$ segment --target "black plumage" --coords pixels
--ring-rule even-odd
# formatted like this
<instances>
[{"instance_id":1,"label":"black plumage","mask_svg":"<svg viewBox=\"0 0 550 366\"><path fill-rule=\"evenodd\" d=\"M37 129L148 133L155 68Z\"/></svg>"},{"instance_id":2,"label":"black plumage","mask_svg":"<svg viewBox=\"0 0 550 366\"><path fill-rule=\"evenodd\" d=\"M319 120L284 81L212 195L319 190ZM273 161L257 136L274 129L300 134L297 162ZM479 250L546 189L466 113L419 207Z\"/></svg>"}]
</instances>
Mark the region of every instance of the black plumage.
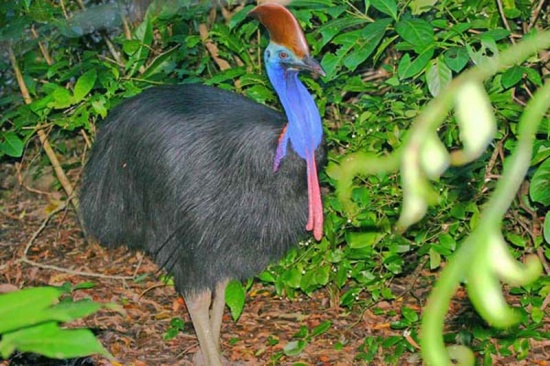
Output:
<instances>
[{"instance_id":1,"label":"black plumage","mask_svg":"<svg viewBox=\"0 0 550 366\"><path fill-rule=\"evenodd\" d=\"M85 169L80 198L81 215L86 232L104 245L111 247L125 244L131 248L143 250L154 257L155 262L173 274L176 288L185 298L207 290L214 291L217 284L228 279L245 279L263 270L268 263L278 259L306 233L308 202L306 163L290 149L277 172L272 169L279 136L286 122L286 117L279 112L234 93L201 85L189 84L151 88L115 107L100 130ZM317 150L318 167L324 167L325 155L322 147Z\"/></svg>"}]
</instances>

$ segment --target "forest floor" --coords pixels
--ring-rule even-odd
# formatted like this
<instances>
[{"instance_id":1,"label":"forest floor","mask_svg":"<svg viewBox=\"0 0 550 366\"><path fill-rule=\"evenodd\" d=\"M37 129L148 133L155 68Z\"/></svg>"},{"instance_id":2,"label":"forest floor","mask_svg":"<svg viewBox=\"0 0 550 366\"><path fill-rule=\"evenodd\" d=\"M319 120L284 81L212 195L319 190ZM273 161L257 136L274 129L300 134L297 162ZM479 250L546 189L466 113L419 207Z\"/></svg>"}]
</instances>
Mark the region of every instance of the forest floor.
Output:
<instances>
[{"instance_id":1,"label":"forest floor","mask_svg":"<svg viewBox=\"0 0 550 366\"><path fill-rule=\"evenodd\" d=\"M62 196L57 193L39 193L46 188L28 189L33 184L21 185L14 165L4 164L0 169L0 291L46 285L77 284L90 281L96 285L92 288L74 291L73 299L89 298L97 302L120 304L124 311L103 310L81 321L71 323L70 327L87 327L93 330L106 348L116 358L116 362L96 357L79 362L82 365L191 365L198 344L183 302L176 294L173 287L162 282L157 267L142 254L129 252L123 248L108 251L96 244L87 244L73 209L68 209L52 214L60 205ZM347 309L338 306L338 298L327 290L318 291L311 298L304 295L291 300L276 296L274 288L256 282L247 294L246 306L240 319L236 323L226 310L222 330L222 346L225 358L233 365L384 365L384 358L398 344L406 344L408 349L398 361L398 365L422 365L417 343L403 330L393 329L390 324L400 318L400 310L405 303L409 308L419 311L426 300L435 274L420 266L416 272L392 282L393 292L403 294L397 300L378 302L375 307ZM464 290L460 289L454 298L448 316L448 332L457 332L470 326L472 322L482 323L470 305ZM550 358L550 342L529 340L531 349L527 358L519 362L514 355L501 356L493 355L493 365L547 365ZM283 350L304 325L309 330L326 321L333 323L327 332L311 338L303 351L295 356L284 355ZM185 327L171 340L164 340L172 319L179 317L185 321ZM384 350L382 341L372 343L377 349L366 349L364 341L372 337L395 338ZM55 365L41 359L31 360L16 364ZM368 362L356 359L368 352L374 355L373 361ZM121 280L108 276L135 276L140 280ZM92 277L76 274L77 270L106 277ZM510 302L517 304L518 300L509 296ZM0 366L11 364L0 359ZM544 326L550 330L550 324L544 321ZM26 258L36 263L24 260L27 247ZM41 186L49 186L51 182L47 182Z\"/></svg>"}]
</instances>

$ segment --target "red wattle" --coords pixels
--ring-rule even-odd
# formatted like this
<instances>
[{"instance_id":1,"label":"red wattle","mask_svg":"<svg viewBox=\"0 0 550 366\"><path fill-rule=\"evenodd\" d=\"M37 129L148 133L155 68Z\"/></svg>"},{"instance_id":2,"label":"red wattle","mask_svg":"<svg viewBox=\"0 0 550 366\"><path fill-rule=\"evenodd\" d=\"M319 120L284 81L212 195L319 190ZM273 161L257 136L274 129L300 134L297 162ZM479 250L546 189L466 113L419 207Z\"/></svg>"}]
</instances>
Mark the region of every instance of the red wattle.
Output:
<instances>
[{"instance_id":1,"label":"red wattle","mask_svg":"<svg viewBox=\"0 0 550 366\"><path fill-rule=\"evenodd\" d=\"M313 236L317 241L321 240L323 233L323 209L320 190L317 173L316 164L314 156L310 156L307 160L308 191L309 201L309 210L308 221L305 229L309 231L313 230Z\"/></svg>"}]
</instances>

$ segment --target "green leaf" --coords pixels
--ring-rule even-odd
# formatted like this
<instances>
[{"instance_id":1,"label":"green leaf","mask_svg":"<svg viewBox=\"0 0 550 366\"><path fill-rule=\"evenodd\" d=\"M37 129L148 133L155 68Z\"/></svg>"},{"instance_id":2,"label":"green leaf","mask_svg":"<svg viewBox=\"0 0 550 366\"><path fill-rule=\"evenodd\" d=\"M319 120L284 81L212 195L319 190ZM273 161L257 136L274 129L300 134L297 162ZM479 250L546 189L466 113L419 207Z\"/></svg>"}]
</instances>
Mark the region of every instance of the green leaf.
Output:
<instances>
[{"instance_id":1,"label":"green leaf","mask_svg":"<svg viewBox=\"0 0 550 366\"><path fill-rule=\"evenodd\" d=\"M430 267L431 270L435 269L440 267L441 263L441 254L436 251L432 246L429 251Z\"/></svg>"},{"instance_id":2,"label":"green leaf","mask_svg":"<svg viewBox=\"0 0 550 366\"><path fill-rule=\"evenodd\" d=\"M345 257L344 253L341 249L337 248L336 248L327 253L327 260L332 263L338 263L342 261Z\"/></svg>"},{"instance_id":3,"label":"green leaf","mask_svg":"<svg viewBox=\"0 0 550 366\"><path fill-rule=\"evenodd\" d=\"M317 283L323 286L327 284L329 280L330 271L330 267L329 265L325 265L323 266L317 267L314 271Z\"/></svg>"},{"instance_id":4,"label":"green leaf","mask_svg":"<svg viewBox=\"0 0 550 366\"><path fill-rule=\"evenodd\" d=\"M533 176L529 189L529 194L532 201L538 202L546 206L550 206L550 159L547 159L538 167Z\"/></svg>"},{"instance_id":5,"label":"green leaf","mask_svg":"<svg viewBox=\"0 0 550 366\"><path fill-rule=\"evenodd\" d=\"M406 41L415 46L425 46L434 44L435 39L435 35L432 27L427 21L420 19L408 19L400 21L396 24L396 30L399 35Z\"/></svg>"},{"instance_id":6,"label":"green leaf","mask_svg":"<svg viewBox=\"0 0 550 366\"><path fill-rule=\"evenodd\" d=\"M63 109L67 108L72 105L72 96L70 92L66 89L65 88L57 87L53 92L51 95L53 97L53 101L49 103L48 102L48 107L59 109Z\"/></svg>"},{"instance_id":7,"label":"green leaf","mask_svg":"<svg viewBox=\"0 0 550 366\"><path fill-rule=\"evenodd\" d=\"M86 282L81 282L73 286L71 290L88 289L93 288L97 285L93 282L89 281L84 281Z\"/></svg>"},{"instance_id":8,"label":"green leaf","mask_svg":"<svg viewBox=\"0 0 550 366\"><path fill-rule=\"evenodd\" d=\"M337 55L329 52L324 55L322 59L321 64L327 75L327 81L333 80L337 76L336 72L342 64L343 57L341 55Z\"/></svg>"},{"instance_id":9,"label":"green leaf","mask_svg":"<svg viewBox=\"0 0 550 366\"><path fill-rule=\"evenodd\" d=\"M179 333L179 332L185 328L185 324L183 320L179 317L175 317L171 319L170 324L170 329L169 327L163 336L163 339L168 340L170 340L176 337Z\"/></svg>"},{"instance_id":10,"label":"green leaf","mask_svg":"<svg viewBox=\"0 0 550 366\"><path fill-rule=\"evenodd\" d=\"M468 63L469 57L467 49L463 47L453 47L444 52L443 56L445 62L450 69L455 72L460 72L466 65Z\"/></svg>"},{"instance_id":11,"label":"green leaf","mask_svg":"<svg viewBox=\"0 0 550 366\"><path fill-rule=\"evenodd\" d=\"M550 244L550 212L549 210L546 214L544 221L543 232L544 238L546 242L546 243Z\"/></svg>"},{"instance_id":12,"label":"green leaf","mask_svg":"<svg viewBox=\"0 0 550 366\"><path fill-rule=\"evenodd\" d=\"M47 357L57 359L63 359L87 356L94 354L109 355L109 354L89 329L62 329L54 322L48 322L37 326L29 327L9 333L3 334L0 344L0 353L3 358L7 358L16 349L22 352L31 352L41 354Z\"/></svg>"},{"instance_id":13,"label":"green leaf","mask_svg":"<svg viewBox=\"0 0 550 366\"><path fill-rule=\"evenodd\" d=\"M225 296L225 301L231 312L232 316L234 320L238 320L244 308L245 300L245 290L242 284L239 281L231 280L227 286Z\"/></svg>"},{"instance_id":14,"label":"green leaf","mask_svg":"<svg viewBox=\"0 0 550 366\"><path fill-rule=\"evenodd\" d=\"M105 102L101 97L100 99L94 100L91 103L91 105L95 113L104 118L107 116L107 109L105 106Z\"/></svg>"},{"instance_id":15,"label":"green leaf","mask_svg":"<svg viewBox=\"0 0 550 366\"><path fill-rule=\"evenodd\" d=\"M522 15L522 11L518 9L504 9L504 14L506 18L510 19L514 19L518 18Z\"/></svg>"},{"instance_id":16,"label":"green leaf","mask_svg":"<svg viewBox=\"0 0 550 366\"><path fill-rule=\"evenodd\" d=\"M409 4L411 11L413 15L419 15L432 9L433 5L435 5L436 4L438 0L412 0Z\"/></svg>"},{"instance_id":17,"label":"green leaf","mask_svg":"<svg viewBox=\"0 0 550 366\"><path fill-rule=\"evenodd\" d=\"M390 16L395 20L397 20L397 5L395 1L393 0L371 0L371 5L375 8L381 12Z\"/></svg>"},{"instance_id":18,"label":"green leaf","mask_svg":"<svg viewBox=\"0 0 550 366\"><path fill-rule=\"evenodd\" d=\"M230 20L228 25L230 29L234 28L247 18L248 14L250 11L255 6L251 5L248 5L233 15Z\"/></svg>"},{"instance_id":19,"label":"green leaf","mask_svg":"<svg viewBox=\"0 0 550 366\"><path fill-rule=\"evenodd\" d=\"M98 310L102 308L101 304L92 302L88 300L84 300L76 302L63 302L56 305L47 309L46 314L53 319L65 322L68 322L94 313Z\"/></svg>"},{"instance_id":20,"label":"green leaf","mask_svg":"<svg viewBox=\"0 0 550 366\"><path fill-rule=\"evenodd\" d=\"M544 311L540 309L541 308L534 306L536 307L532 307L531 312L531 316L532 320L536 323L540 323L545 317L545 315Z\"/></svg>"},{"instance_id":21,"label":"green leaf","mask_svg":"<svg viewBox=\"0 0 550 366\"><path fill-rule=\"evenodd\" d=\"M311 336L314 337L323 334L331 328L332 324L333 323L329 320L327 320L322 323L314 328L311 333Z\"/></svg>"},{"instance_id":22,"label":"green leaf","mask_svg":"<svg viewBox=\"0 0 550 366\"><path fill-rule=\"evenodd\" d=\"M299 340L295 341L292 341L285 345L284 349L283 350L284 354L288 356L295 356L300 354L305 348L307 344L308 343L304 340Z\"/></svg>"},{"instance_id":23,"label":"green leaf","mask_svg":"<svg viewBox=\"0 0 550 366\"><path fill-rule=\"evenodd\" d=\"M523 70L526 75L528 80L533 83L537 86L539 87L543 85L543 84L541 76L538 71L532 68L523 68Z\"/></svg>"},{"instance_id":24,"label":"green leaf","mask_svg":"<svg viewBox=\"0 0 550 366\"><path fill-rule=\"evenodd\" d=\"M323 47L335 37L346 32L343 31L348 28L361 25L365 23L365 19L358 18L352 17L354 18L343 18L335 19L321 25L316 31L321 34L322 40L319 46Z\"/></svg>"},{"instance_id":25,"label":"green leaf","mask_svg":"<svg viewBox=\"0 0 550 366\"><path fill-rule=\"evenodd\" d=\"M523 237L517 234L509 232L508 231L505 235L506 239L512 244L520 248L525 248L526 244L526 239Z\"/></svg>"},{"instance_id":26,"label":"green leaf","mask_svg":"<svg viewBox=\"0 0 550 366\"><path fill-rule=\"evenodd\" d=\"M519 83L522 79L524 74L524 68L519 66L513 66L507 70L502 74L501 83L503 87L503 88L507 89L514 86Z\"/></svg>"},{"instance_id":27,"label":"green leaf","mask_svg":"<svg viewBox=\"0 0 550 366\"><path fill-rule=\"evenodd\" d=\"M80 77L77 81L74 88L73 95L73 104L77 103L83 100L85 97L93 88L97 78L97 74L96 69L91 69L82 75Z\"/></svg>"},{"instance_id":28,"label":"green leaf","mask_svg":"<svg viewBox=\"0 0 550 366\"><path fill-rule=\"evenodd\" d=\"M405 54L402 58L398 66L398 75L400 79L405 79L416 75L421 72L425 68L432 57L434 53L434 49L433 45L427 47L419 54L417 58L411 61L409 54Z\"/></svg>"},{"instance_id":29,"label":"green leaf","mask_svg":"<svg viewBox=\"0 0 550 366\"><path fill-rule=\"evenodd\" d=\"M9 156L14 157L20 157L22 154L24 148L24 144L22 140L13 132L8 132L4 133L0 132L2 137L3 141L0 142L0 151Z\"/></svg>"},{"instance_id":30,"label":"green leaf","mask_svg":"<svg viewBox=\"0 0 550 366\"><path fill-rule=\"evenodd\" d=\"M344 33L334 38L333 43L341 46L335 53L326 53L320 62L327 74L326 80L332 80L337 76L336 72L340 67L344 65L349 68L353 69L363 62L369 56L370 56L384 35L386 27L393 21L390 19L382 19L368 25L363 29L356 30Z\"/></svg>"},{"instance_id":31,"label":"green leaf","mask_svg":"<svg viewBox=\"0 0 550 366\"><path fill-rule=\"evenodd\" d=\"M153 61L149 63L142 75L143 78L149 78L154 75L159 73L165 71L166 69L171 67L170 61L174 54L182 51L177 47L175 47L157 56Z\"/></svg>"},{"instance_id":32,"label":"green leaf","mask_svg":"<svg viewBox=\"0 0 550 366\"><path fill-rule=\"evenodd\" d=\"M419 320L419 316L417 312L407 307L403 307L402 310L402 314L405 319L412 323L413 323Z\"/></svg>"},{"instance_id":33,"label":"green leaf","mask_svg":"<svg viewBox=\"0 0 550 366\"><path fill-rule=\"evenodd\" d=\"M40 287L27 289L0 295L0 319L3 319L0 323L0 334L2 334L20 328L31 326L47 320L56 320L49 317L49 314L45 314L45 309L52 305L64 291L51 287Z\"/></svg>"},{"instance_id":34,"label":"green leaf","mask_svg":"<svg viewBox=\"0 0 550 366\"><path fill-rule=\"evenodd\" d=\"M493 38L481 36L481 44L477 52L470 44L466 44L466 48L470 57L474 63L478 65L490 60L493 56L494 57L498 56L499 52L498 47L495 42Z\"/></svg>"},{"instance_id":35,"label":"green leaf","mask_svg":"<svg viewBox=\"0 0 550 366\"><path fill-rule=\"evenodd\" d=\"M290 287L296 289L300 288L300 284L302 279L302 271L296 267L292 267L286 271L282 274L282 278L285 284Z\"/></svg>"},{"instance_id":36,"label":"green leaf","mask_svg":"<svg viewBox=\"0 0 550 366\"><path fill-rule=\"evenodd\" d=\"M384 19L367 25L363 30L358 42L359 46L354 47L352 51L349 55L345 57L343 63L350 71L354 71L356 67L365 61L372 53L374 51L385 34L387 26L391 23L391 19Z\"/></svg>"},{"instance_id":37,"label":"green leaf","mask_svg":"<svg viewBox=\"0 0 550 366\"><path fill-rule=\"evenodd\" d=\"M483 37L489 38L493 40L494 41L498 41L508 37L510 35L510 31L501 28L499 29L493 29L486 31L488 32L483 33Z\"/></svg>"},{"instance_id":38,"label":"green leaf","mask_svg":"<svg viewBox=\"0 0 550 366\"><path fill-rule=\"evenodd\" d=\"M306 339L309 335L309 330L306 326L302 325L301 325L298 331L291 337L301 339Z\"/></svg>"},{"instance_id":39,"label":"green leaf","mask_svg":"<svg viewBox=\"0 0 550 366\"><path fill-rule=\"evenodd\" d=\"M411 57L409 53L405 53L401 58L398 65L398 74L403 73L410 68L411 64ZM400 78L402 78L401 75Z\"/></svg>"},{"instance_id":40,"label":"green leaf","mask_svg":"<svg viewBox=\"0 0 550 366\"><path fill-rule=\"evenodd\" d=\"M275 282L275 276L268 270L266 270L257 276L262 282L273 283Z\"/></svg>"},{"instance_id":41,"label":"green leaf","mask_svg":"<svg viewBox=\"0 0 550 366\"><path fill-rule=\"evenodd\" d=\"M440 235L439 235L438 239L439 243L440 246L450 253L456 249L456 242L454 238L449 234L448 233L444 233Z\"/></svg>"},{"instance_id":42,"label":"green leaf","mask_svg":"<svg viewBox=\"0 0 550 366\"><path fill-rule=\"evenodd\" d=\"M340 35L333 40L334 44L342 45L335 53L326 53L323 58L321 62L322 67L326 71L328 80L332 80L336 75L336 70L343 65L343 61L346 56L350 50L354 47L360 38L361 30L356 30L354 31L348 32Z\"/></svg>"},{"instance_id":43,"label":"green leaf","mask_svg":"<svg viewBox=\"0 0 550 366\"><path fill-rule=\"evenodd\" d=\"M122 48L125 54L129 56L133 55L140 49L141 45L139 41L134 39L129 39L131 40L125 40L123 43Z\"/></svg>"},{"instance_id":44,"label":"green leaf","mask_svg":"<svg viewBox=\"0 0 550 366\"><path fill-rule=\"evenodd\" d=\"M135 32L136 37L141 41L138 48L132 55L125 66L129 69L128 76L132 76L136 74L145 63L146 60L150 52L151 47L150 46L153 40L153 27L151 23L150 18L146 18L138 27Z\"/></svg>"},{"instance_id":45,"label":"green leaf","mask_svg":"<svg viewBox=\"0 0 550 366\"><path fill-rule=\"evenodd\" d=\"M377 232L346 232L346 240L351 249L358 249L366 247L370 247L375 244L378 239L384 235Z\"/></svg>"},{"instance_id":46,"label":"green leaf","mask_svg":"<svg viewBox=\"0 0 550 366\"><path fill-rule=\"evenodd\" d=\"M433 97L437 97L446 86L449 85L452 79L452 73L445 63L440 61L440 59L436 59L429 63L426 72L426 77L428 88Z\"/></svg>"}]
</instances>

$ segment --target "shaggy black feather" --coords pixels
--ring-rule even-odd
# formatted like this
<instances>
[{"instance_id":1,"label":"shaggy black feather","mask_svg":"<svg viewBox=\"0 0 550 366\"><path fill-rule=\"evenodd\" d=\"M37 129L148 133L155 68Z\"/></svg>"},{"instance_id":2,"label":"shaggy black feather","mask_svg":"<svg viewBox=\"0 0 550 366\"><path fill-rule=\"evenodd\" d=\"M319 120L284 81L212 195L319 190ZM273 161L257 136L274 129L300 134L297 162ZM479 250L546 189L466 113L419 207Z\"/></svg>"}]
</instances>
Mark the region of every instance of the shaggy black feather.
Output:
<instances>
[{"instance_id":1,"label":"shaggy black feather","mask_svg":"<svg viewBox=\"0 0 550 366\"><path fill-rule=\"evenodd\" d=\"M176 289L184 295L192 295L206 289L213 290L219 281L227 279L245 279L262 271L268 263L278 259L305 234L308 209L306 163L290 149L277 172L273 172L273 162L279 136L286 121L283 114L234 93L201 85L180 85L151 88L115 107L100 130L85 169L80 196L80 210L86 232L104 245L111 247L125 244L134 249L141 249L154 256L155 261L174 275ZM319 168L325 165L325 154L322 146L317 152Z\"/></svg>"}]
</instances>

